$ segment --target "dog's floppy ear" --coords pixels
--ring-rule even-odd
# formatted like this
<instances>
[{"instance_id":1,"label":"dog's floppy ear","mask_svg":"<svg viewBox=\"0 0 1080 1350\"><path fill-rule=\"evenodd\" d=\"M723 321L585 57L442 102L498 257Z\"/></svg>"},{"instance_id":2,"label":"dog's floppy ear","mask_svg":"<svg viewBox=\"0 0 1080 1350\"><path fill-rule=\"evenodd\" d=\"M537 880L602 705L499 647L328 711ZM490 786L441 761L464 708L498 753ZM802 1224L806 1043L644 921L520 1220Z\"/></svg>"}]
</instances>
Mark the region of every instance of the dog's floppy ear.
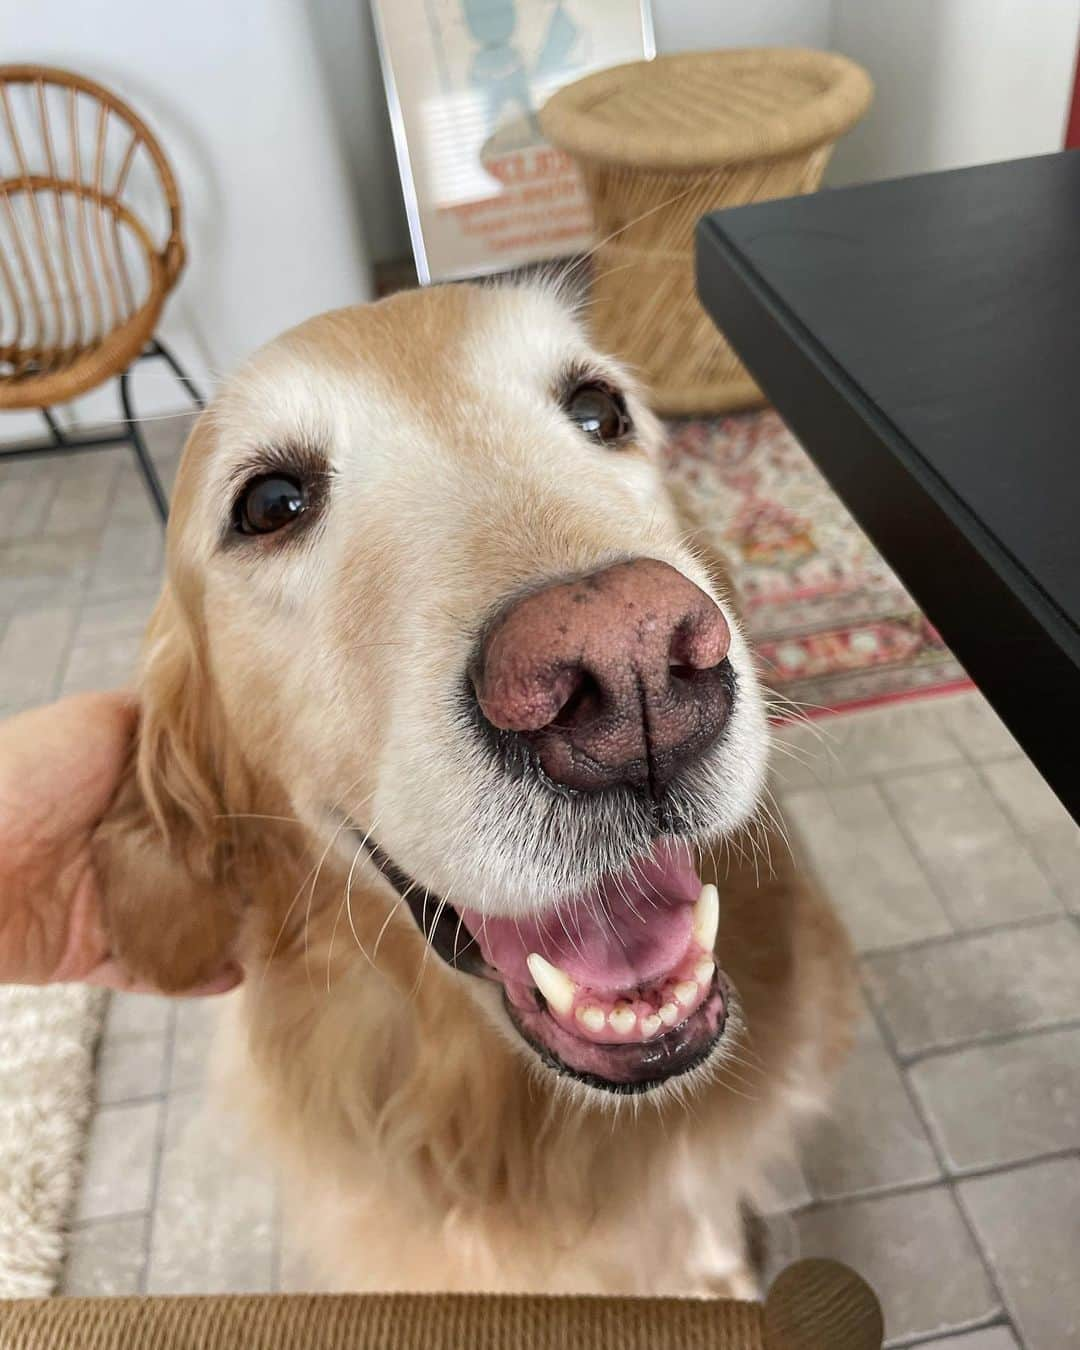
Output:
<instances>
[{"instance_id":1,"label":"dog's floppy ear","mask_svg":"<svg viewBox=\"0 0 1080 1350\"><path fill-rule=\"evenodd\" d=\"M140 684L140 723L130 762L108 815L95 835L95 860L103 896L112 955L133 978L172 993L214 981L229 963L239 918L239 898L229 893L229 833L225 820L224 735L197 630L181 609L172 585L166 586L150 623Z\"/></svg>"}]
</instances>

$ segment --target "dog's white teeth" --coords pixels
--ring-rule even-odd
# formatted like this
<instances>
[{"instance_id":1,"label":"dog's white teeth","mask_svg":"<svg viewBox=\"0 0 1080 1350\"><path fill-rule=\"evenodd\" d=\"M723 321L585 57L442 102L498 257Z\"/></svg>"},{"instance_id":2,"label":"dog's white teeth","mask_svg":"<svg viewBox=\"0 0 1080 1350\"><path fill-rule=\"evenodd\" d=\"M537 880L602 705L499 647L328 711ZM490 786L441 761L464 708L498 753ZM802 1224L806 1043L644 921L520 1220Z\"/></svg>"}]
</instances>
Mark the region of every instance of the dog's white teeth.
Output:
<instances>
[{"instance_id":1,"label":"dog's white teeth","mask_svg":"<svg viewBox=\"0 0 1080 1350\"><path fill-rule=\"evenodd\" d=\"M675 985L673 992L676 1000L685 1007L690 1007L696 1000L700 989L695 981L684 981Z\"/></svg>"},{"instance_id":2,"label":"dog's white teeth","mask_svg":"<svg viewBox=\"0 0 1080 1350\"><path fill-rule=\"evenodd\" d=\"M608 1021L612 1029L620 1034L625 1035L633 1031L637 1021L635 1013L629 1005L621 1004L615 1006L609 1014Z\"/></svg>"},{"instance_id":3,"label":"dog's white teeth","mask_svg":"<svg viewBox=\"0 0 1080 1350\"><path fill-rule=\"evenodd\" d=\"M700 947L709 952L713 950L718 932L719 918L719 897L717 887L711 884L705 884L702 888L693 912L693 937Z\"/></svg>"},{"instance_id":4,"label":"dog's white teeth","mask_svg":"<svg viewBox=\"0 0 1080 1350\"><path fill-rule=\"evenodd\" d=\"M597 1033L604 1029L606 1019L603 1010L593 1005L577 1007L576 1017L587 1030Z\"/></svg>"},{"instance_id":5,"label":"dog's white teeth","mask_svg":"<svg viewBox=\"0 0 1080 1350\"><path fill-rule=\"evenodd\" d=\"M650 1014L643 1017L640 1024L642 1033L647 1037L655 1035L661 1028L663 1024L661 1017L656 1014Z\"/></svg>"},{"instance_id":6,"label":"dog's white teeth","mask_svg":"<svg viewBox=\"0 0 1080 1350\"><path fill-rule=\"evenodd\" d=\"M715 968L715 964L712 959L706 958L701 961L695 966L694 973L695 980L703 987L707 987L712 980Z\"/></svg>"},{"instance_id":7,"label":"dog's white teeth","mask_svg":"<svg viewBox=\"0 0 1080 1350\"><path fill-rule=\"evenodd\" d=\"M672 1002L667 1002L660 1006L658 1010L658 1015L662 1023L669 1028L675 1025L678 1020L680 1015L678 1006Z\"/></svg>"},{"instance_id":8,"label":"dog's white teeth","mask_svg":"<svg viewBox=\"0 0 1080 1350\"><path fill-rule=\"evenodd\" d=\"M537 987L551 1008L561 1016L570 1016L578 988L567 974L549 962L538 953L531 953L527 959L528 969Z\"/></svg>"}]
</instances>

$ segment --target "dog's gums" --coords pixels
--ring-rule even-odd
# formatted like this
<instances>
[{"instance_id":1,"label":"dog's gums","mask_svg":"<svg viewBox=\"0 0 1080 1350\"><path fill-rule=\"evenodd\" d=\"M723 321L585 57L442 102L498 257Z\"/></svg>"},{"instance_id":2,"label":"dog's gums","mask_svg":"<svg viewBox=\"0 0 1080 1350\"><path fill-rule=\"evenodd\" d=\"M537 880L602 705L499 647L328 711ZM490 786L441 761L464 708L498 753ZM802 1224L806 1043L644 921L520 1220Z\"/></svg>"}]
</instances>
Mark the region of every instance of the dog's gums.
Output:
<instances>
[{"instance_id":1,"label":"dog's gums","mask_svg":"<svg viewBox=\"0 0 1080 1350\"><path fill-rule=\"evenodd\" d=\"M409 907L435 950L453 967L500 982L511 1023L550 1067L611 1091L643 1091L703 1062L723 1031L727 1004L713 952L719 924L719 896L715 885L702 885L687 847L674 839L659 840L650 855L591 889L542 913L516 918L499 917L426 899ZM374 861L403 896L419 890L375 846L367 844Z\"/></svg>"}]
</instances>

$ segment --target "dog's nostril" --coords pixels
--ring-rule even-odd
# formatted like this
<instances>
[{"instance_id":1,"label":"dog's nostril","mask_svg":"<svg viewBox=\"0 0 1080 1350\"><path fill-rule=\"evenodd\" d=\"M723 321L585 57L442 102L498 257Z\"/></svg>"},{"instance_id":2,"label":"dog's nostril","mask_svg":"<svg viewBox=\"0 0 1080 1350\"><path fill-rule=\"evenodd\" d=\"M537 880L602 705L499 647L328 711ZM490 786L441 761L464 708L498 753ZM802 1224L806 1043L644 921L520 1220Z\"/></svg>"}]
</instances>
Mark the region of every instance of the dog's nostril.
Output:
<instances>
[{"instance_id":1,"label":"dog's nostril","mask_svg":"<svg viewBox=\"0 0 1080 1350\"><path fill-rule=\"evenodd\" d=\"M669 674L672 679L686 681L690 681L700 674L698 668L690 665L674 662L669 662Z\"/></svg>"},{"instance_id":2,"label":"dog's nostril","mask_svg":"<svg viewBox=\"0 0 1080 1350\"><path fill-rule=\"evenodd\" d=\"M713 668L727 656L730 634L720 610L709 602L694 613L683 618L672 633L668 650L668 666L674 678L687 678L694 673Z\"/></svg>"},{"instance_id":3,"label":"dog's nostril","mask_svg":"<svg viewBox=\"0 0 1080 1350\"><path fill-rule=\"evenodd\" d=\"M578 674L576 682L564 704L549 724L552 729L570 730L594 719L602 711L604 700L602 689L593 675L587 671L581 670Z\"/></svg>"}]
</instances>

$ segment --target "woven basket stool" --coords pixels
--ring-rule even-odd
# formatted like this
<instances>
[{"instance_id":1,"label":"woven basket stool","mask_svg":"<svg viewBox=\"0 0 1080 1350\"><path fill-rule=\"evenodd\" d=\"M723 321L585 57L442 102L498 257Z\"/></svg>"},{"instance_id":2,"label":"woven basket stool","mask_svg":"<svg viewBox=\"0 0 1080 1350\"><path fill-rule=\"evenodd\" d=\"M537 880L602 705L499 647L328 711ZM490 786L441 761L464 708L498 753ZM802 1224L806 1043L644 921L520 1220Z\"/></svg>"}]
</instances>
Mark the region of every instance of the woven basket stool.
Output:
<instances>
[{"instance_id":1,"label":"woven basket stool","mask_svg":"<svg viewBox=\"0 0 1080 1350\"><path fill-rule=\"evenodd\" d=\"M556 93L539 114L545 136L577 159L593 209L596 238L592 300L594 331L598 342L633 366L649 384L657 411L670 414L718 412L759 404L763 396L697 301L693 267L693 227L704 213L721 208L816 190L836 139L852 127L871 103L872 83L861 67L838 55L802 49L771 48L687 53L620 65L579 80Z\"/></svg>"},{"instance_id":2,"label":"woven basket stool","mask_svg":"<svg viewBox=\"0 0 1080 1350\"><path fill-rule=\"evenodd\" d=\"M790 1267L775 1280L765 1304L693 1299L458 1295L275 1295L129 1298L68 1298L0 1303L0 1350L665 1350L881 1350L884 1323L876 1297L856 1273L833 1261L807 1260Z\"/></svg>"}]
</instances>

